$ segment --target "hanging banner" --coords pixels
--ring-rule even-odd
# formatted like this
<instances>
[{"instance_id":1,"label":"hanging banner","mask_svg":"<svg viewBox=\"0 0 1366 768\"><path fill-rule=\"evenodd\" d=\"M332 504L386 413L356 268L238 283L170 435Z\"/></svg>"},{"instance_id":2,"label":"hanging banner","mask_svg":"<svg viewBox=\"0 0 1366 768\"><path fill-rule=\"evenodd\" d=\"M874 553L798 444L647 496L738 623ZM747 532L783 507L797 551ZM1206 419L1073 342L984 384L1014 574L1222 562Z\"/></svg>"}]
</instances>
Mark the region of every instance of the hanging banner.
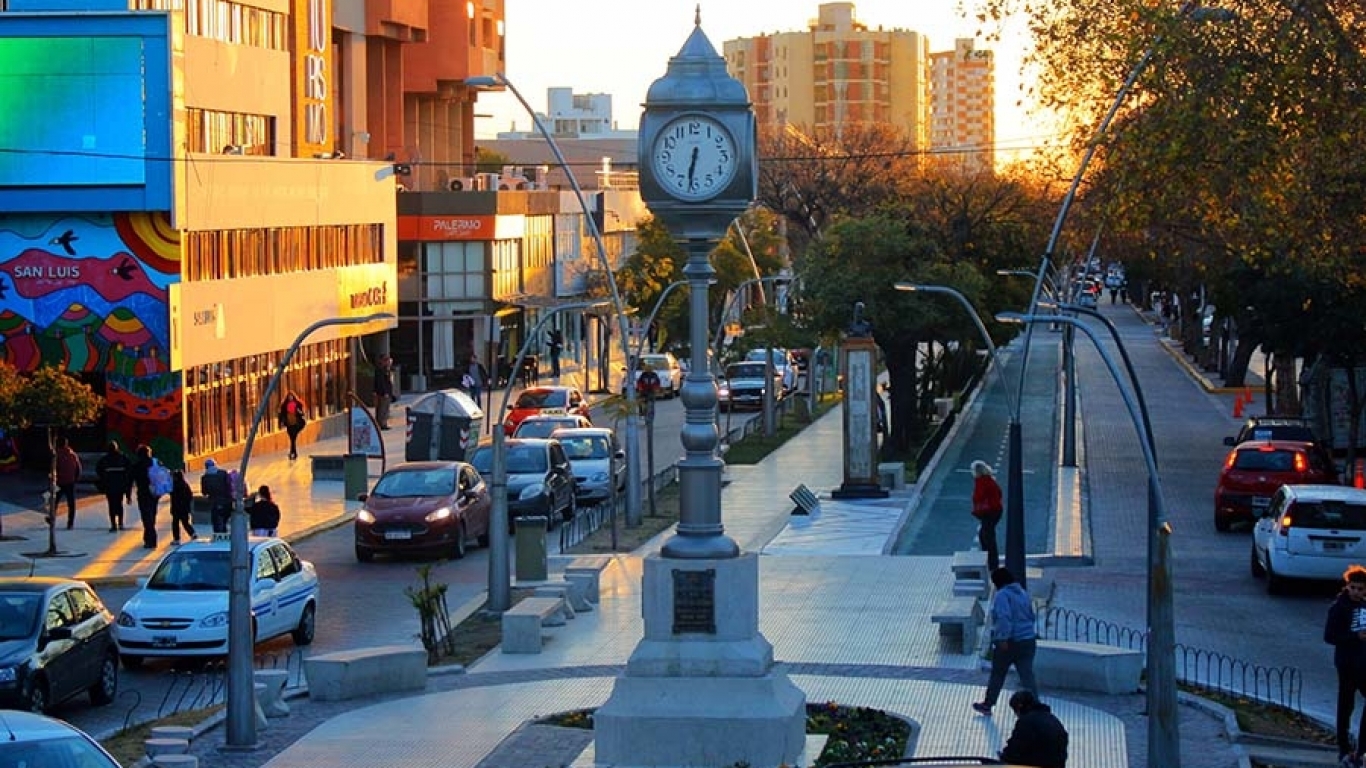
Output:
<instances>
[{"instance_id":1,"label":"hanging banner","mask_svg":"<svg viewBox=\"0 0 1366 768\"><path fill-rule=\"evenodd\" d=\"M353 455L364 455L371 458L385 459L385 448L377 422L368 408L356 400L350 408L349 423L348 452Z\"/></svg>"}]
</instances>

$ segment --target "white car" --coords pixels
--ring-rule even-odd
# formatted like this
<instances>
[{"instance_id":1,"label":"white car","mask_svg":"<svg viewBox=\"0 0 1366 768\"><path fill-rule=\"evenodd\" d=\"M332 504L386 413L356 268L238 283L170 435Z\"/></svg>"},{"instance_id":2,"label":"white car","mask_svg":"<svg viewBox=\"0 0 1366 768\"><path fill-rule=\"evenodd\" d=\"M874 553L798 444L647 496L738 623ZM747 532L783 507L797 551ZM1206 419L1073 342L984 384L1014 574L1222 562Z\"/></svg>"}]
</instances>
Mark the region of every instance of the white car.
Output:
<instances>
[{"instance_id":1,"label":"white car","mask_svg":"<svg viewBox=\"0 0 1366 768\"><path fill-rule=\"evenodd\" d=\"M656 395L657 399L673 398L678 396L682 386L684 377L684 371L679 361L670 353L648 353L642 354L635 371L635 380L639 378L646 366L655 372L660 381ZM623 380L623 395L625 383Z\"/></svg>"},{"instance_id":2,"label":"white car","mask_svg":"<svg viewBox=\"0 0 1366 768\"><path fill-rule=\"evenodd\" d=\"M792 391L796 386L796 366L792 355L788 350L780 348L771 348L771 356L775 377L781 384L782 392ZM764 362L766 355L765 348L749 350L744 359L748 362Z\"/></svg>"},{"instance_id":3,"label":"white car","mask_svg":"<svg viewBox=\"0 0 1366 768\"><path fill-rule=\"evenodd\" d=\"M1251 556L1251 571L1254 577L1266 577L1268 594L1280 593L1287 579L1338 580L1348 565L1366 560L1366 490L1337 485L1284 485L1277 491L1254 526Z\"/></svg>"},{"instance_id":4,"label":"white car","mask_svg":"<svg viewBox=\"0 0 1366 768\"><path fill-rule=\"evenodd\" d=\"M117 618L115 637L119 655L125 667L138 668L146 657L198 657L227 655L230 559L229 535L219 533L210 538L196 539L169 551L156 566L149 578L139 580L141 589L124 605ZM298 646L309 645L314 639L319 583L313 564L299 558L289 544L279 538L249 538L251 569L250 597L254 639L257 643L289 632Z\"/></svg>"}]
</instances>

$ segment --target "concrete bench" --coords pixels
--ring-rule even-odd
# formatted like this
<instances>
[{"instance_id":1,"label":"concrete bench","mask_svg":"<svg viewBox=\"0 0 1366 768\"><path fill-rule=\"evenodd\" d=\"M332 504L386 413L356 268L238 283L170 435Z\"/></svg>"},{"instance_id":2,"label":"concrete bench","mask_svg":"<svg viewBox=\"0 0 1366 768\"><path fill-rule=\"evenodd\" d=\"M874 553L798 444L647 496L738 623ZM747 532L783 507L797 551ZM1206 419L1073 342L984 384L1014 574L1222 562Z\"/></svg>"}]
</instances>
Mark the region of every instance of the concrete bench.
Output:
<instances>
[{"instance_id":1,"label":"concrete bench","mask_svg":"<svg viewBox=\"0 0 1366 768\"><path fill-rule=\"evenodd\" d=\"M905 472L905 464L901 462L878 463L877 468L880 486L887 490L902 490L906 487Z\"/></svg>"},{"instance_id":2,"label":"concrete bench","mask_svg":"<svg viewBox=\"0 0 1366 768\"><path fill-rule=\"evenodd\" d=\"M557 596L563 597L566 602L566 618L573 618L572 614L593 611L592 606L587 599L586 592L589 585L588 578L575 577L562 580L548 581L533 585L534 595L538 597Z\"/></svg>"},{"instance_id":3,"label":"concrete bench","mask_svg":"<svg viewBox=\"0 0 1366 768\"><path fill-rule=\"evenodd\" d=\"M952 558L950 567L955 579L976 580L984 583L989 582L986 552L978 550L955 552Z\"/></svg>"},{"instance_id":4,"label":"concrete bench","mask_svg":"<svg viewBox=\"0 0 1366 768\"><path fill-rule=\"evenodd\" d=\"M304 669L310 697L320 701L340 701L380 693L424 689L427 681L427 651L421 647L402 645L387 645L343 651L309 657L304 660Z\"/></svg>"},{"instance_id":5,"label":"concrete bench","mask_svg":"<svg viewBox=\"0 0 1366 768\"><path fill-rule=\"evenodd\" d=\"M287 670L254 670L253 675L253 682L264 686L257 698L263 714L267 718L288 716L290 713L289 705L283 699L284 690L289 674Z\"/></svg>"},{"instance_id":6,"label":"concrete bench","mask_svg":"<svg viewBox=\"0 0 1366 768\"><path fill-rule=\"evenodd\" d=\"M988 584L986 581L977 579L955 579L953 586L953 594L957 597L971 597L977 599L985 598L988 594Z\"/></svg>"},{"instance_id":7,"label":"concrete bench","mask_svg":"<svg viewBox=\"0 0 1366 768\"><path fill-rule=\"evenodd\" d=\"M178 738L149 738L144 740L144 748L148 757L154 759L162 755L179 754L187 754L190 747L190 740Z\"/></svg>"},{"instance_id":8,"label":"concrete bench","mask_svg":"<svg viewBox=\"0 0 1366 768\"><path fill-rule=\"evenodd\" d=\"M564 612L566 605L564 597L533 596L524 599L502 614L501 621L502 638L501 643L502 652L508 654L538 654L542 648L542 626L559 626L565 623Z\"/></svg>"},{"instance_id":9,"label":"concrete bench","mask_svg":"<svg viewBox=\"0 0 1366 768\"><path fill-rule=\"evenodd\" d=\"M566 567L564 572L566 581L572 578L582 579L586 581L584 592L586 600L591 603L598 603L600 598L600 575L612 562L614 557L606 555L588 555L575 557Z\"/></svg>"},{"instance_id":10,"label":"concrete bench","mask_svg":"<svg viewBox=\"0 0 1366 768\"><path fill-rule=\"evenodd\" d=\"M969 597L954 597L942 602L931 615L931 621L939 625L940 635L944 637L959 637L963 654L970 655L975 653L979 632L984 620L984 614L981 604L977 599Z\"/></svg>"},{"instance_id":11,"label":"concrete bench","mask_svg":"<svg viewBox=\"0 0 1366 768\"><path fill-rule=\"evenodd\" d=\"M198 757L190 754L171 753L173 754L163 754L155 756L149 756L147 765L151 768L198 768Z\"/></svg>"},{"instance_id":12,"label":"concrete bench","mask_svg":"<svg viewBox=\"0 0 1366 768\"><path fill-rule=\"evenodd\" d=\"M1048 688L1072 689L1112 694L1131 693L1138 690L1144 663L1143 652L1118 647L1084 642L1049 640L1039 640L1033 669L1041 686Z\"/></svg>"}]
</instances>

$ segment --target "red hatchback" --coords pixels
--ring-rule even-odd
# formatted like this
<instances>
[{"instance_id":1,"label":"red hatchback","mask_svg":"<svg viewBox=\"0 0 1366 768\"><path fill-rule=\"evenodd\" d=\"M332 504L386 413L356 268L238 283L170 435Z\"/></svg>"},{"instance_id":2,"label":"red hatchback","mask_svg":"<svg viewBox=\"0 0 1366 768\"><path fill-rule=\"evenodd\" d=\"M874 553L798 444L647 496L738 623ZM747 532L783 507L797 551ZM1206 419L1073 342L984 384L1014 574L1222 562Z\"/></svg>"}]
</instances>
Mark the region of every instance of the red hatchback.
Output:
<instances>
[{"instance_id":1,"label":"red hatchback","mask_svg":"<svg viewBox=\"0 0 1366 768\"><path fill-rule=\"evenodd\" d=\"M1255 440L1239 444L1228 454L1215 491L1214 502L1214 521L1217 531L1227 531L1234 523L1253 523L1269 505L1272 496L1282 485L1323 484L1337 484L1336 470L1312 443L1299 441Z\"/></svg>"},{"instance_id":2,"label":"red hatchback","mask_svg":"<svg viewBox=\"0 0 1366 768\"><path fill-rule=\"evenodd\" d=\"M354 520L355 555L360 562L368 562L377 554L429 553L452 559L463 558L471 541L486 547L489 542L492 501L487 487L479 473L470 464L454 461L434 461L402 464L385 471L370 492L359 497L364 504Z\"/></svg>"},{"instance_id":3,"label":"red hatchback","mask_svg":"<svg viewBox=\"0 0 1366 768\"><path fill-rule=\"evenodd\" d=\"M590 420L589 405L578 388L565 386L546 386L525 389L518 397L515 402L509 405L504 424L505 433L511 436L520 422L532 414L555 415L579 415Z\"/></svg>"}]
</instances>

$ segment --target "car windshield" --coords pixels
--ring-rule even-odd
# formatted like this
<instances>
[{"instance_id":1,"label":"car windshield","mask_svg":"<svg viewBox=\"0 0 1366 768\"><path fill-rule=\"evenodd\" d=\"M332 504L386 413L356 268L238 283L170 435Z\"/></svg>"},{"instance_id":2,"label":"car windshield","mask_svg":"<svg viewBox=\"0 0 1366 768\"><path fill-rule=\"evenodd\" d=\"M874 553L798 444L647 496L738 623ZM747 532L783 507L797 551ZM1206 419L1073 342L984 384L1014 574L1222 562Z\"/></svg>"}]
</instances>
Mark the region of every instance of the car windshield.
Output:
<instances>
[{"instance_id":1,"label":"car windshield","mask_svg":"<svg viewBox=\"0 0 1366 768\"><path fill-rule=\"evenodd\" d=\"M33 741L0 741L0 764L12 768L118 768L118 764L91 743L75 734Z\"/></svg>"},{"instance_id":2,"label":"car windshield","mask_svg":"<svg viewBox=\"0 0 1366 768\"><path fill-rule=\"evenodd\" d=\"M547 469L547 460L546 451L541 445L520 445L509 447L507 451L507 471L512 474L531 474L544 473Z\"/></svg>"},{"instance_id":3,"label":"car windshield","mask_svg":"<svg viewBox=\"0 0 1366 768\"><path fill-rule=\"evenodd\" d=\"M515 403L515 408L524 409L536 409L550 407L562 407L566 405L567 394L565 390L526 390L518 397Z\"/></svg>"},{"instance_id":4,"label":"car windshield","mask_svg":"<svg viewBox=\"0 0 1366 768\"><path fill-rule=\"evenodd\" d=\"M754 378L763 378L765 374L765 365L761 362L757 363L735 364L728 367L726 372L727 378L733 379Z\"/></svg>"},{"instance_id":5,"label":"car windshield","mask_svg":"<svg viewBox=\"0 0 1366 768\"><path fill-rule=\"evenodd\" d=\"M514 437L521 438L547 438L557 429L578 426L578 421L570 419L535 419L521 422L514 432Z\"/></svg>"},{"instance_id":6,"label":"car windshield","mask_svg":"<svg viewBox=\"0 0 1366 768\"><path fill-rule=\"evenodd\" d=\"M658 371L663 370L667 370L671 367L666 357L657 355L644 355L641 359L641 363L642 367L647 365Z\"/></svg>"},{"instance_id":7,"label":"car windshield","mask_svg":"<svg viewBox=\"0 0 1366 768\"><path fill-rule=\"evenodd\" d=\"M607 438L600 436L571 436L559 438L570 461L581 460L604 459L609 458L611 454Z\"/></svg>"},{"instance_id":8,"label":"car windshield","mask_svg":"<svg viewBox=\"0 0 1366 768\"><path fill-rule=\"evenodd\" d=\"M0 640L25 638L33 634L42 596L32 593L0 593Z\"/></svg>"},{"instance_id":9,"label":"car windshield","mask_svg":"<svg viewBox=\"0 0 1366 768\"><path fill-rule=\"evenodd\" d=\"M147 588L155 590L208 591L220 591L229 589L230 563L230 553L226 550L201 550L189 551L181 550L167 556L148 580Z\"/></svg>"},{"instance_id":10,"label":"car windshield","mask_svg":"<svg viewBox=\"0 0 1366 768\"><path fill-rule=\"evenodd\" d=\"M1288 472L1295 470L1295 452L1286 450L1266 450L1257 449L1251 450L1237 451L1233 469L1255 471Z\"/></svg>"},{"instance_id":11,"label":"car windshield","mask_svg":"<svg viewBox=\"0 0 1366 768\"><path fill-rule=\"evenodd\" d=\"M1366 530L1366 505L1349 503L1336 500L1297 501L1289 512L1294 527L1318 529L1359 530Z\"/></svg>"},{"instance_id":12,"label":"car windshield","mask_svg":"<svg viewBox=\"0 0 1366 768\"><path fill-rule=\"evenodd\" d=\"M387 472L376 484L371 495L377 497L405 497L448 496L455 491L456 473L449 468L432 469L415 469Z\"/></svg>"}]
</instances>

